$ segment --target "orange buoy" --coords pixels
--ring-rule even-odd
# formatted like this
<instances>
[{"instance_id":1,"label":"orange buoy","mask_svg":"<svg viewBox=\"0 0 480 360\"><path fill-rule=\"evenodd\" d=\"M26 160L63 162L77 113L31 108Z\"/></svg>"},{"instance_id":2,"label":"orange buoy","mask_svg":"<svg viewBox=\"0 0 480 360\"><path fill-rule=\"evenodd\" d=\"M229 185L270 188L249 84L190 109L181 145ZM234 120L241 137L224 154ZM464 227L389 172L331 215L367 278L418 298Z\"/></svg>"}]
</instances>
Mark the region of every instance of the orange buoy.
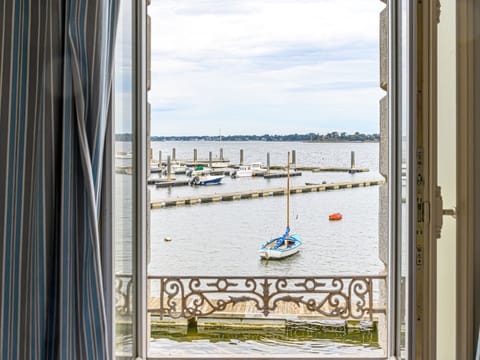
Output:
<instances>
[{"instance_id":1,"label":"orange buoy","mask_svg":"<svg viewBox=\"0 0 480 360\"><path fill-rule=\"evenodd\" d=\"M334 213L329 215L329 219L330 221L341 220L342 218L342 214L338 213Z\"/></svg>"}]
</instances>

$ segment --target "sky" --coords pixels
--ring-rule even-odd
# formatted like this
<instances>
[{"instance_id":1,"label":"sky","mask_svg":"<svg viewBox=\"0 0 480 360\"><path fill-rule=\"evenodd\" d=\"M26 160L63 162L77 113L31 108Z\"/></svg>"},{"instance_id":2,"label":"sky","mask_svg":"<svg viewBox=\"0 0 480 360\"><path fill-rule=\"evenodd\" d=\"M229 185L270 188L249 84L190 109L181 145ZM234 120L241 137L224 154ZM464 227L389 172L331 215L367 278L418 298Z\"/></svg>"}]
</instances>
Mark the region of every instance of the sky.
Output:
<instances>
[{"instance_id":1,"label":"sky","mask_svg":"<svg viewBox=\"0 0 480 360\"><path fill-rule=\"evenodd\" d=\"M151 135L205 135L317 133L335 131L379 133L379 100L384 94L379 87L379 13L383 7L382 2L373 0L152 0L148 10L152 20L152 86L148 96L152 111ZM128 83L121 90L128 89Z\"/></svg>"}]
</instances>

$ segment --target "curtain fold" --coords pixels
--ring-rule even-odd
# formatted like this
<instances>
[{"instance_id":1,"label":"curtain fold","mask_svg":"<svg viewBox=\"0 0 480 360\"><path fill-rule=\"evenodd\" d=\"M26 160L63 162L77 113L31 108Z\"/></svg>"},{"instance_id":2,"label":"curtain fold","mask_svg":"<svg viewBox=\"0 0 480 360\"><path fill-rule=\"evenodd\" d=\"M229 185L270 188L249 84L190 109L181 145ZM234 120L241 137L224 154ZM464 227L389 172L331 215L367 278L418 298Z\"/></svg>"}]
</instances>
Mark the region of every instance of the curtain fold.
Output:
<instances>
[{"instance_id":1,"label":"curtain fold","mask_svg":"<svg viewBox=\"0 0 480 360\"><path fill-rule=\"evenodd\" d=\"M113 46L117 13L116 0L92 1L83 0L5 1L0 4L0 168L3 172L0 179L0 359L111 359L109 333L112 325L107 323L101 254L102 243L100 223L103 172L111 166L104 163L106 129L111 119L110 107L112 83Z\"/></svg>"}]
</instances>

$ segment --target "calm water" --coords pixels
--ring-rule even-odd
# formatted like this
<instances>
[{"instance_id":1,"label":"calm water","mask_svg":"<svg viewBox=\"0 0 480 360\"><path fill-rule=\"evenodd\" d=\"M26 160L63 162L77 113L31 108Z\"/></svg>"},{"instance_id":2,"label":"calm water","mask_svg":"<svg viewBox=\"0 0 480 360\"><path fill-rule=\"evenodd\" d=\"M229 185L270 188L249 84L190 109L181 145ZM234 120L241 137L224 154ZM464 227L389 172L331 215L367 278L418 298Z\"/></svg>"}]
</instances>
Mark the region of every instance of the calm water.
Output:
<instances>
[{"instance_id":1,"label":"calm water","mask_svg":"<svg viewBox=\"0 0 480 360\"><path fill-rule=\"evenodd\" d=\"M158 209L151 212L151 260L148 268L149 274L194 276L205 275L315 275L378 274L385 269L378 257L378 186L325 192L291 195L291 229L302 236L303 247L299 254L281 261L260 261L256 250L261 243L284 232L286 212L286 197L274 197ZM198 159L208 158L208 152L212 151L215 157L219 157L219 149L223 147L224 157L238 164L240 148L245 150L245 163L260 161L266 164L266 153L270 152L272 165L286 165L287 152L296 149L298 166L350 166L350 151L356 151L356 167L369 168L370 172L351 175L347 173L314 173L304 172L302 176L292 178L292 185L302 185L306 182L338 181L381 178L378 172L378 144L372 143L225 142L152 142L154 158L158 158L158 150L163 151L163 160L175 148L178 159L193 158L193 148L198 149ZM272 351L295 352L306 347L306 352L345 353L361 349L371 351L370 345L358 343L348 344L343 341L308 339L297 339L294 346L286 340L271 346L267 336L265 341L251 339L218 341L211 338L188 340L172 337L152 340L152 349L176 353L242 352L273 353ZM204 187L183 187L160 189L150 186L152 200L180 197L197 194L218 193L260 188L286 187L286 179L243 178L239 179L225 178L223 185ZM117 262L118 267L128 269L127 261L129 254L128 246L120 247ZM342 212L343 221L329 222L328 215L334 212ZM117 176L126 189L130 186L130 176ZM130 228L117 228L117 236L129 235ZM117 144L117 151L129 151L129 144ZM122 215L125 220L130 216L126 210ZM172 237L172 242L165 242L164 237Z\"/></svg>"},{"instance_id":2,"label":"calm water","mask_svg":"<svg viewBox=\"0 0 480 360\"><path fill-rule=\"evenodd\" d=\"M298 255L280 262L265 262L258 260L257 247L266 240L280 235L284 231L286 214L286 197L275 197L159 209L151 212L151 262L148 270L153 274L188 275L269 275L338 274L377 274L384 268L378 258L378 186L327 192L291 195L291 228L303 237L304 247ZM176 147L177 158L193 158L193 147L198 149L199 158L207 158L210 150L217 156L220 148L224 148L224 156L234 162L239 162L239 148L244 149L246 163L258 161L266 162L266 153L270 151L272 164L285 164L288 150L296 149L298 166L348 166L350 162L350 150L356 151L357 167L370 168L370 172L351 175L347 173L318 173L304 172L302 176L292 178L292 185L302 185L306 182L336 181L378 178L378 144L298 143L242 142L152 142L155 155L161 149L164 157ZM151 188L151 198L155 200L208 193L218 193L260 188L286 187L286 179L241 178L231 179L227 177L222 185L205 187ZM340 211L344 217L342 221L332 222L328 220L328 214ZM164 237L171 237L174 241L164 242Z\"/></svg>"}]
</instances>

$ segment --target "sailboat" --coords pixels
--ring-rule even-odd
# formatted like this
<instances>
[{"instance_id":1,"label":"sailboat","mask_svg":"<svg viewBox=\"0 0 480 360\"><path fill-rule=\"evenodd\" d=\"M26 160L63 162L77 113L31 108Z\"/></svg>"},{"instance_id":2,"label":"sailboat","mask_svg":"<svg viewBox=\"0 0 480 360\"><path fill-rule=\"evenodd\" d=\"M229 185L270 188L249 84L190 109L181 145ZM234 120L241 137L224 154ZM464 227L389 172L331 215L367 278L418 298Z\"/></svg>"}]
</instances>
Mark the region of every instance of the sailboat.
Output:
<instances>
[{"instance_id":1,"label":"sailboat","mask_svg":"<svg viewBox=\"0 0 480 360\"><path fill-rule=\"evenodd\" d=\"M288 152L287 179L287 204L286 229L283 235L265 242L259 247L258 252L261 258L268 259L281 259L295 254L299 251L302 244L302 241L299 235L291 232L290 225L290 156L290 152Z\"/></svg>"}]
</instances>

